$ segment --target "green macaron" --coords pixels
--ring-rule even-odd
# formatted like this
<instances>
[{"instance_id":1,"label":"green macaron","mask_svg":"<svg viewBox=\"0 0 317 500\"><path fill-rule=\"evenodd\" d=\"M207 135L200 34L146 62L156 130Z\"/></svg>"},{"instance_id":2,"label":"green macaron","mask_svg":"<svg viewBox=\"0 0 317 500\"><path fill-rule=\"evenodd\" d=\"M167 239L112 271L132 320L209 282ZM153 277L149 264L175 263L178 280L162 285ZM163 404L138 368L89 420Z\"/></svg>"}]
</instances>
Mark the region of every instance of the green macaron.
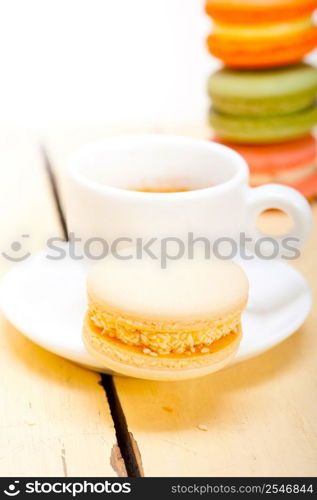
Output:
<instances>
[{"instance_id":1,"label":"green macaron","mask_svg":"<svg viewBox=\"0 0 317 500\"><path fill-rule=\"evenodd\" d=\"M252 116L238 116L221 113L212 108L210 112L210 123L219 138L238 143L273 143L300 137L308 133L317 122L317 106L314 105L297 112L288 114L273 116L260 117Z\"/></svg>"},{"instance_id":2,"label":"green macaron","mask_svg":"<svg viewBox=\"0 0 317 500\"><path fill-rule=\"evenodd\" d=\"M212 100L213 106L218 112L238 116L274 116L294 113L312 106L317 92L317 69L305 63L276 69L253 71L242 71L225 68L211 75L208 81L208 92Z\"/></svg>"}]
</instances>

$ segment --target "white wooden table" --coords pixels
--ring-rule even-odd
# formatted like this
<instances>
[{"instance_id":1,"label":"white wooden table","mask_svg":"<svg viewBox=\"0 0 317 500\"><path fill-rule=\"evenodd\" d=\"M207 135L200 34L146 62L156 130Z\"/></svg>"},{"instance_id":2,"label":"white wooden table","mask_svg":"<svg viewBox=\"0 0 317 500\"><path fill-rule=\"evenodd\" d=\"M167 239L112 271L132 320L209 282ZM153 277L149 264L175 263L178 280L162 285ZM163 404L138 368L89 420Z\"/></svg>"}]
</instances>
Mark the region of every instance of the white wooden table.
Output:
<instances>
[{"instance_id":1,"label":"white wooden table","mask_svg":"<svg viewBox=\"0 0 317 500\"><path fill-rule=\"evenodd\" d=\"M150 476L306 476L316 474L317 456L316 358L317 348L317 317L315 308L305 325L292 337L267 353L204 378L187 382L164 383L116 377L105 377L101 386L100 375L81 368L38 347L24 337L1 317L0 324L0 402L0 476L113 476L126 474L125 467L116 443L118 438L130 475L144 474ZM0 200L1 251L8 252L13 241L20 241L23 234L30 234L26 247L31 251L41 249L49 235L62 233L51 188L36 137L24 130L0 130L0 163L1 167ZM83 142L110 134L109 130L80 129L76 130L50 130L43 137L62 192L64 167L67 154ZM317 292L316 240L317 236L317 205L314 205L314 232L302 256L295 264L309 280L315 296ZM284 218L270 213L263 222L272 229L285 224ZM6 258L0 257L0 270L3 274L11 265ZM189 130L188 135L206 136L205 131ZM207 431L199 430L200 425L207 426Z\"/></svg>"}]
</instances>

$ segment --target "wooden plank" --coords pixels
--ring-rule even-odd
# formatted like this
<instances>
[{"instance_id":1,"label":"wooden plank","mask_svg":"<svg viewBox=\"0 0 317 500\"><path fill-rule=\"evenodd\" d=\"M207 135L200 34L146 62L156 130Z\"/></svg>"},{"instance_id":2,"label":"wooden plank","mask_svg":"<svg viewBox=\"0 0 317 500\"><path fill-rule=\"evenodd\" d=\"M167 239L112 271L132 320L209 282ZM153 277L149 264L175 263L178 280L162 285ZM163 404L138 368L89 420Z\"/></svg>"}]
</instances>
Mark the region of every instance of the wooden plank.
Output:
<instances>
[{"instance_id":1,"label":"wooden plank","mask_svg":"<svg viewBox=\"0 0 317 500\"><path fill-rule=\"evenodd\" d=\"M111 450L116 441L113 424L103 388L99 385L100 377L42 349L25 338L1 316L0 321L0 375L2 382L0 389L1 410L0 415L0 475L5 476L58 476L62 475L77 476L112 476L117 475L110 464ZM15 252L10 247L13 241L23 242L23 250L32 252L44 247L47 237L60 234L51 193L36 140L31 133L4 129L0 131L0 158L1 172L0 195L0 218L1 252ZM12 265L7 259L0 257L0 270L1 274ZM30 234L24 241L22 234Z\"/></svg>"},{"instance_id":2,"label":"wooden plank","mask_svg":"<svg viewBox=\"0 0 317 500\"><path fill-rule=\"evenodd\" d=\"M305 476L315 475L317 462L317 417L316 398L317 380L315 355L317 348L317 316L315 308L304 326L293 336L265 354L201 379L174 383L163 383L115 377L115 382L129 426L141 450L145 475L152 476ZM317 290L317 268L315 255L317 239L317 204L314 208L314 233L302 256L296 265L308 279L316 296ZM266 226L273 226L272 221L276 214L267 214ZM207 426L207 431L199 429L200 425ZM277 220L276 228L284 226Z\"/></svg>"}]
</instances>

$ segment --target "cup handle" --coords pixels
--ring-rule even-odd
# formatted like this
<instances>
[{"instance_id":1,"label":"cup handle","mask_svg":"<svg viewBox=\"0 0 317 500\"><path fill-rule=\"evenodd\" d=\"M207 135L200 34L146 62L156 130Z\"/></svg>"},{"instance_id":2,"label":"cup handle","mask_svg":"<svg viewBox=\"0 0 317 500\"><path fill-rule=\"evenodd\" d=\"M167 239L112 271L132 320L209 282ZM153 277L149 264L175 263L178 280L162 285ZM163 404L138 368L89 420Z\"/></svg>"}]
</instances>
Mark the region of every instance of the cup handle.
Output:
<instances>
[{"instance_id":1,"label":"cup handle","mask_svg":"<svg viewBox=\"0 0 317 500\"><path fill-rule=\"evenodd\" d=\"M312 225L312 212L309 204L305 198L297 191L293 188L278 184L269 184L249 189L247 204L248 217L247 228L247 237L252 239L251 248L255 252L257 243L261 237L261 255L265 258L294 258L294 247L297 251L302 247L310 233ZM278 209L285 212L290 218L292 222L291 230L287 233L280 236L270 236L259 230L256 223L258 214L268 209ZM288 248L289 244L283 245L287 242L292 244L292 248ZM272 251L273 246L275 247L274 256ZM278 252L276 251L278 243Z\"/></svg>"}]
</instances>

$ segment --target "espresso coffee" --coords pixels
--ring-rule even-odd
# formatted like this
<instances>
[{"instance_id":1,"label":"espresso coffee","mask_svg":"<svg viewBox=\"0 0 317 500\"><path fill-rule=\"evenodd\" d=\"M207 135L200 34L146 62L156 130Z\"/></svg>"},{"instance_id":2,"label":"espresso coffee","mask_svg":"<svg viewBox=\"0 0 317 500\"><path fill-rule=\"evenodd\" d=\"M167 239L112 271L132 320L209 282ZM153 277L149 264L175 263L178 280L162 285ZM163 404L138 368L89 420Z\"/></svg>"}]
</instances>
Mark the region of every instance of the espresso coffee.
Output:
<instances>
[{"instance_id":1,"label":"espresso coffee","mask_svg":"<svg viewBox=\"0 0 317 500\"><path fill-rule=\"evenodd\" d=\"M179 187L142 187L138 188L129 188L129 190L138 191L136 192L155 193L168 193L187 192L195 189L190 188L180 187Z\"/></svg>"}]
</instances>

